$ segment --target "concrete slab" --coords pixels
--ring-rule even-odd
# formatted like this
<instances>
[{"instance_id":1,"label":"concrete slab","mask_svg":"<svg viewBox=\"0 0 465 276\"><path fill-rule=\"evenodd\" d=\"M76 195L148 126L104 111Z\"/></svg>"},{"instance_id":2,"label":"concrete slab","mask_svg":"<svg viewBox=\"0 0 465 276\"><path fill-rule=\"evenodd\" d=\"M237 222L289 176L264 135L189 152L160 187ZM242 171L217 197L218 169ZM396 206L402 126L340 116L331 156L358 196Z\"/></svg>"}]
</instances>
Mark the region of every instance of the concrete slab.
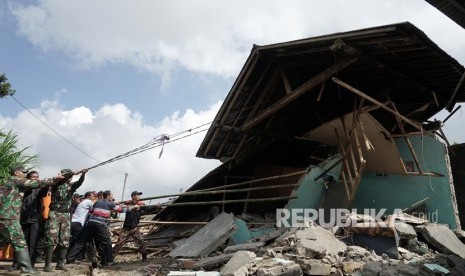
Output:
<instances>
[{"instance_id":1,"label":"concrete slab","mask_svg":"<svg viewBox=\"0 0 465 276\"><path fill-rule=\"evenodd\" d=\"M203 258L196 262L193 266L193 268L202 268L208 270L214 268L220 267L226 263L233 257L234 253L229 253L231 254L223 254L216 256L211 257Z\"/></svg>"},{"instance_id":2,"label":"concrete slab","mask_svg":"<svg viewBox=\"0 0 465 276\"><path fill-rule=\"evenodd\" d=\"M236 229L236 225L234 222L234 214L221 213L206 225L190 237L185 240L169 253L169 256L174 257L202 257L206 256L220 246L225 243L228 238L232 236Z\"/></svg>"},{"instance_id":3,"label":"concrete slab","mask_svg":"<svg viewBox=\"0 0 465 276\"><path fill-rule=\"evenodd\" d=\"M248 251L255 252L259 250L261 248L265 246L265 242L257 242L255 243L246 243L235 245L229 246L225 248L223 252L226 253L230 253L240 251Z\"/></svg>"},{"instance_id":4,"label":"concrete slab","mask_svg":"<svg viewBox=\"0 0 465 276\"><path fill-rule=\"evenodd\" d=\"M331 265L323 263L319 261L315 260L302 260L301 263L301 267L305 275L327 275L331 273Z\"/></svg>"},{"instance_id":5,"label":"concrete slab","mask_svg":"<svg viewBox=\"0 0 465 276\"><path fill-rule=\"evenodd\" d=\"M256 275L259 276L298 276L303 275L303 273L301 268L298 264L291 262L293 263L277 264L276 266L272 267L259 267L257 270Z\"/></svg>"},{"instance_id":6,"label":"concrete slab","mask_svg":"<svg viewBox=\"0 0 465 276\"><path fill-rule=\"evenodd\" d=\"M234 255L226 264L220 272L222 276L244 276L248 274L248 270L249 266L252 262L254 262L256 256L253 252L245 251L239 251L234 254Z\"/></svg>"},{"instance_id":7,"label":"concrete slab","mask_svg":"<svg viewBox=\"0 0 465 276\"><path fill-rule=\"evenodd\" d=\"M214 272L208 271L209 272L203 271L170 271L168 275L169 276L218 276L220 275L219 272L213 271Z\"/></svg>"},{"instance_id":8,"label":"concrete slab","mask_svg":"<svg viewBox=\"0 0 465 276\"><path fill-rule=\"evenodd\" d=\"M418 237L417 236L414 227L406 223L402 222L395 222L395 228L398 234L401 239L406 239L406 240L414 238Z\"/></svg>"},{"instance_id":9,"label":"concrete slab","mask_svg":"<svg viewBox=\"0 0 465 276\"><path fill-rule=\"evenodd\" d=\"M331 232L317 225L313 225L313 226L306 228L303 230L298 230L295 234L297 242L296 245L298 247L303 247L307 252L307 257L313 257L320 258L327 254L332 255L337 255L342 252L345 252L347 247L345 243L336 238Z\"/></svg>"},{"instance_id":10,"label":"concrete slab","mask_svg":"<svg viewBox=\"0 0 465 276\"><path fill-rule=\"evenodd\" d=\"M457 237L451 229L444 225L436 224L427 224L422 230L421 232L426 241L430 243L443 253L456 255L462 258L465 258L465 246Z\"/></svg>"}]
</instances>

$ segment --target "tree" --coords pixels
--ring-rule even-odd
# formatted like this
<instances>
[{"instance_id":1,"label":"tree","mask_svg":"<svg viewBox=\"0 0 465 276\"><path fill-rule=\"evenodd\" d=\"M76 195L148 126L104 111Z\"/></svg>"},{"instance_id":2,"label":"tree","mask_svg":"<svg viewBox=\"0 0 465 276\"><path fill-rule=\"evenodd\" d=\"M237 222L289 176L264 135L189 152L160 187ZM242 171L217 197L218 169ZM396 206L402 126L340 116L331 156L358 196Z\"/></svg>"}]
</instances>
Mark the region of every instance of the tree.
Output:
<instances>
[{"instance_id":1,"label":"tree","mask_svg":"<svg viewBox=\"0 0 465 276\"><path fill-rule=\"evenodd\" d=\"M9 83L7 78L5 74L3 73L1 74L0 75L0 98L7 97L5 96L10 96L14 95L16 91L13 89L12 88L10 83Z\"/></svg>"},{"instance_id":2,"label":"tree","mask_svg":"<svg viewBox=\"0 0 465 276\"><path fill-rule=\"evenodd\" d=\"M30 155L26 151L31 147L26 147L22 149L18 149L18 143L17 134L10 131L7 134L0 130L0 178L5 178L9 176L9 168L12 166L23 166L26 168L31 168L39 164L39 158L38 154Z\"/></svg>"}]
</instances>

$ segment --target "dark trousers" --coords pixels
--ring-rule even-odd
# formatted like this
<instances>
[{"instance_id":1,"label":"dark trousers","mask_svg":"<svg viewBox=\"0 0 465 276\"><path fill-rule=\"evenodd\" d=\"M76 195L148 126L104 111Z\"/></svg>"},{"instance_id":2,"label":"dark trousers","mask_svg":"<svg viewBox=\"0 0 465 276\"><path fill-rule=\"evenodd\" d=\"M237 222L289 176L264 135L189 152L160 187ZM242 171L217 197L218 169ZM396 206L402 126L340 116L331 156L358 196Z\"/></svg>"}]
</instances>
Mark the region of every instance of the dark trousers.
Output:
<instances>
[{"instance_id":1,"label":"dark trousers","mask_svg":"<svg viewBox=\"0 0 465 276\"><path fill-rule=\"evenodd\" d=\"M30 258L31 260L31 264L34 266L37 255L37 249L40 236L39 235L39 222L35 222L33 223L29 223L21 225L22 227L23 232L25 236L26 242L28 246Z\"/></svg>"},{"instance_id":2,"label":"dark trousers","mask_svg":"<svg viewBox=\"0 0 465 276\"><path fill-rule=\"evenodd\" d=\"M80 233L83 228L80 222L71 222L71 231L70 244L70 248L74 247L78 239ZM81 251L81 254L78 254L76 257L77 260L83 260L85 256L86 248L85 246ZM69 257L69 253L68 251L68 255Z\"/></svg>"},{"instance_id":3,"label":"dark trousers","mask_svg":"<svg viewBox=\"0 0 465 276\"><path fill-rule=\"evenodd\" d=\"M72 262L77 259L77 257L82 250L85 250L87 244L93 240L97 248L98 249L102 250L101 255L101 264L104 265L109 262L113 262L112 246L108 225L91 221L86 224L86 225L80 232L78 236L77 240L74 245L70 250L68 256L68 261Z\"/></svg>"}]
</instances>

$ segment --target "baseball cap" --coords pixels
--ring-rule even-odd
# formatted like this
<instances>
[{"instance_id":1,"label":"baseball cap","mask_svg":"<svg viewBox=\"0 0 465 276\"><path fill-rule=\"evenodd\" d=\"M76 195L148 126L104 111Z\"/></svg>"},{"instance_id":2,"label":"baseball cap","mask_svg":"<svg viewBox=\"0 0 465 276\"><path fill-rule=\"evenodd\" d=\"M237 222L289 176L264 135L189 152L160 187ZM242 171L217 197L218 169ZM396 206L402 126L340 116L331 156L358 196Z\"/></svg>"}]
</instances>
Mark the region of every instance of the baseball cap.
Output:
<instances>
[{"instance_id":1,"label":"baseball cap","mask_svg":"<svg viewBox=\"0 0 465 276\"><path fill-rule=\"evenodd\" d=\"M73 197L78 198L82 196L78 193L74 193L73 196Z\"/></svg>"},{"instance_id":2,"label":"baseball cap","mask_svg":"<svg viewBox=\"0 0 465 276\"><path fill-rule=\"evenodd\" d=\"M131 193L131 196L138 195L142 195L142 192L134 191Z\"/></svg>"}]
</instances>

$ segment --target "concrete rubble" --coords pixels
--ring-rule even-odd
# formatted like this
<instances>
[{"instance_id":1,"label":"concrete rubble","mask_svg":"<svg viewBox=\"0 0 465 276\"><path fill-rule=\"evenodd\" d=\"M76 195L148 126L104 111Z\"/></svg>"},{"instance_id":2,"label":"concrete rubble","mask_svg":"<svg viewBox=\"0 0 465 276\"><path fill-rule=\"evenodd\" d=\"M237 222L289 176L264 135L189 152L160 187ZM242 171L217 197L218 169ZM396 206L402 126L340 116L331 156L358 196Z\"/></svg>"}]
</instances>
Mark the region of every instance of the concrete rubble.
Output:
<instances>
[{"instance_id":1,"label":"concrete rubble","mask_svg":"<svg viewBox=\"0 0 465 276\"><path fill-rule=\"evenodd\" d=\"M199 257L208 255L210 253L225 242L234 232L236 228L233 215L225 213L221 213L210 222L193 235L177 246L174 250L170 252L170 257Z\"/></svg>"},{"instance_id":2,"label":"concrete rubble","mask_svg":"<svg viewBox=\"0 0 465 276\"><path fill-rule=\"evenodd\" d=\"M465 275L465 261L462 256L464 246L449 228L444 226L426 222L421 223L417 220L395 221L393 229L397 238L399 258L390 258L388 252L377 252L372 248L355 245L346 237L352 235L345 229L326 229L314 223L302 228L288 228L269 231L261 237L257 237L242 244L230 244L220 236L216 237L223 242L223 246L218 246L207 255L191 258L193 264L185 271L198 272L216 272L220 275L239 276L253 275L262 276L326 275L401 275L405 276L416 275ZM379 238L386 238L384 232L378 235L376 229L372 231L374 241ZM180 246L189 246L189 240L184 240ZM186 262L186 258L181 259L173 258L173 261ZM210 236L210 243L219 243ZM170 256L178 254L171 254L176 248L171 251Z\"/></svg>"}]
</instances>

